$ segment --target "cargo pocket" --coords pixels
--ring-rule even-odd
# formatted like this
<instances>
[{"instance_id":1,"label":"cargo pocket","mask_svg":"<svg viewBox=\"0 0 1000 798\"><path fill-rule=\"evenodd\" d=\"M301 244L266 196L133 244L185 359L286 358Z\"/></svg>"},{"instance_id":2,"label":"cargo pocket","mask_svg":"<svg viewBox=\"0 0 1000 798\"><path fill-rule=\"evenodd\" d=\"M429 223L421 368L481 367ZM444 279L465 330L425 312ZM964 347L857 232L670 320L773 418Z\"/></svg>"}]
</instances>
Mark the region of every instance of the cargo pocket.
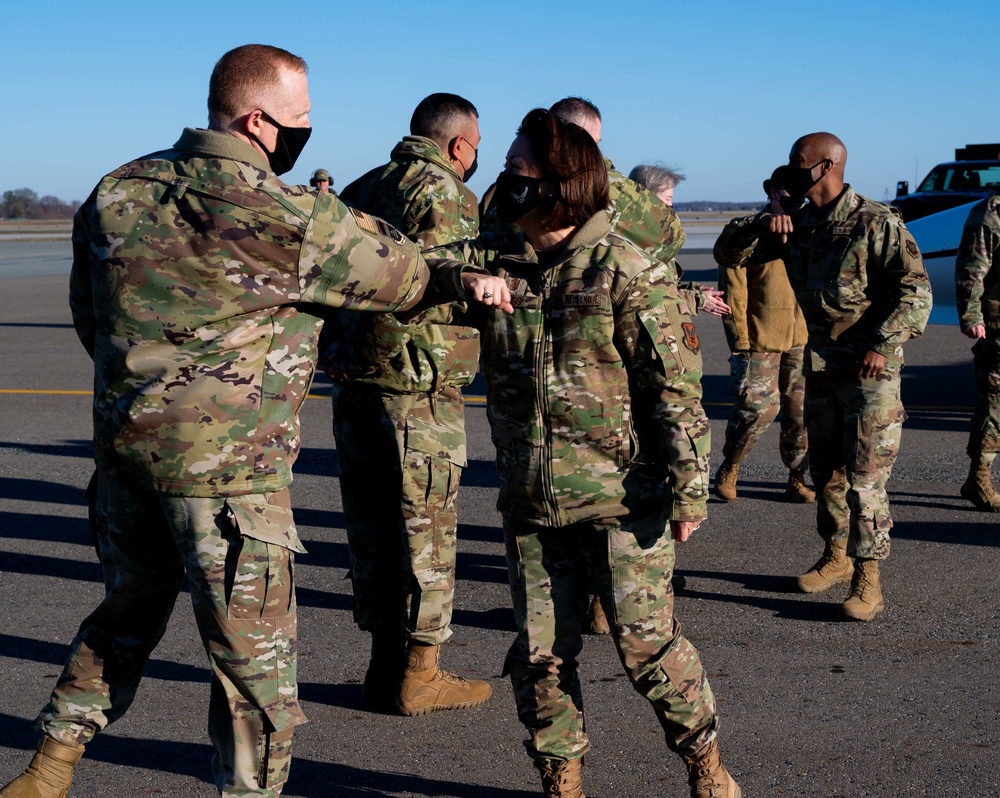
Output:
<instances>
[{"instance_id":1,"label":"cargo pocket","mask_svg":"<svg viewBox=\"0 0 1000 798\"><path fill-rule=\"evenodd\" d=\"M890 408L878 408L860 414L857 421L856 450L854 459L858 473L874 473L892 466L898 455L901 438L902 425L907 417L902 403Z\"/></svg>"},{"instance_id":2,"label":"cargo pocket","mask_svg":"<svg viewBox=\"0 0 1000 798\"><path fill-rule=\"evenodd\" d=\"M246 620L280 618L286 617L293 605L293 552L305 553L305 549L299 540L290 508L268 502L268 494L228 497L225 504L232 514L239 532L239 539L231 543L226 562L227 616L229 620Z\"/></svg>"},{"instance_id":3,"label":"cargo pocket","mask_svg":"<svg viewBox=\"0 0 1000 798\"><path fill-rule=\"evenodd\" d=\"M655 618L662 628L668 628L673 612L673 597L670 588L670 577L675 560L671 535L665 531L662 517L656 522L642 525L643 528L614 528L609 531L609 556L615 606L614 615L616 623L622 626L643 626Z\"/></svg>"}]
</instances>

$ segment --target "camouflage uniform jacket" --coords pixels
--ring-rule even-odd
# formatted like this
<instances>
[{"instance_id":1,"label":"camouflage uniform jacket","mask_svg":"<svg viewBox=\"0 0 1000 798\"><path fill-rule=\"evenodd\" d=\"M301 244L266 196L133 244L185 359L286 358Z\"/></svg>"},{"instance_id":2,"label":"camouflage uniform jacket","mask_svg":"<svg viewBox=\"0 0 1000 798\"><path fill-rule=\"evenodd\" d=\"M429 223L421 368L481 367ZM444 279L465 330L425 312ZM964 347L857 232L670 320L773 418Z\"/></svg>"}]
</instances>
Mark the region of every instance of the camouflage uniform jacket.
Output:
<instances>
[{"instance_id":1,"label":"camouflage uniform jacket","mask_svg":"<svg viewBox=\"0 0 1000 798\"><path fill-rule=\"evenodd\" d=\"M386 394L422 394L415 401L386 398L385 407L401 409L393 411L398 430L407 447L441 456L463 466L466 462L464 405L460 389L474 380L478 364L479 346L477 329L453 322L454 309L465 305L438 304L401 314L361 314L342 312L335 313L337 360L348 368L353 386L363 385ZM392 150L390 163L372 170L345 188L342 198L349 205L389 221L423 249L477 237L480 229L477 199L435 143L426 137L407 136Z\"/></svg>"},{"instance_id":2,"label":"camouflage uniform jacket","mask_svg":"<svg viewBox=\"0 0 1000 798\"><path fill-rule=\"evenodd\" d=\"M353 380L396 393L437 392L446 387L463 387L474 379L478 360L478 335L474 329L453 323L453 304L438 304L406 314L364 316L341 312L335 314L338 354L342 362L349 362ZM477 199L465 185L433 140L408 135L393 149L390 163L372 170L345 188L341 198L349 205L388 221L423 249L477 237L480 228Z\"/></svg>"},{"instance_id":3,"label":"camouflage uniform jacket","mask_svg":"<svg viewBox=\"0 0 1000 798\"><path fill-rule=\"evenodd\" d=\"M691 319L682 312L677 287L666 264L657 262L612 231L603 212L576 230L556 257L541 259L521 237L518 248L490 250L485 239L465 245L461 254L506 280L513 295L514 313L489 308L481 325L483 363L488 385L488 410L502 484L497 508L515 520L540 526L560 527L588 520L621 517L624 524L665 524L667 519L684 520L705 518L710 427L701 405L701 363L698 340Z\"/></svg>"},{"instance_id":4,"label":"camouflage uniform jacket","mask_svg":"<svg viewBox=\"0 0 1000 798\"><path fill-rule=\"evenodd\" d=\"M103 178L75 216L70 301L77 333L95 362L94 446L100 465L143 485L168 494L207 497L271 492L288 486L299 447L299 411L313 376L320 321L309 305L389 311L413 306L430 277L416 247L388 224L349 209L332 194L314 194L305 187L287 186L271 174L266 160L250 145L222 132L186 129L174 147L126 164Z\"/></svg>"},{"instance_id":5,"label":"camouflage uniform jacket","mask_svg":"<svg viewBox=\"0 0 1000 798\"><path fill-rule=\"evenodd\" d=\"M731 351L746 351L779 353L807 344L807 333L805 320L799 307L775 236L761 237L759 213L734 219L726 224L714 248L714 258L719 265L718 283L732 309L732 314L721 317Z\"/></svg>"},{"instance_id":6,"label":"camouflage uniform jacket","mask_svg":"<svg viewBox=\"0 0 1000 798\"><path fill-rule=\"evenodd\" d=\"M896 210L856 194L847 184L838 199L823 207L808 205L794 217L795 232L789 237L786 261L794 288L808 326L810 369L854 370L869 349L902 363L902 344L910 338L919 336L927 324L932 304L930 284L917 245Z\"/></svg>"},{"instance_id":7,"label":"camouflage uniform jacket","mask_svg":"<svg viewBox=\"0 0 1000 798\"><path fill-rule=\"evenodd\" d=\"M675 281L679 279L680 271L674 260L686 237L675 211L655 195L616 170L612 162L605 158L609 181L609 219L614 232L634 243L640 249L654 259L669 265L673 271Z\"/></svg>"},{"instance_id":8,"label":"camouflage uniform jacket","mask_svg":"<svg viewBox=\"0 0 1000 798\"><path fill-rule=\"evenodd\" d=\"M995 195L984 200L973 207L965 224L956 261L956 298L962 331L967 331L976 325L984 325L992 331L1000 330L1000 263L996 260L1000 252L1000 195Z\"/></svg>"}]
</instances>

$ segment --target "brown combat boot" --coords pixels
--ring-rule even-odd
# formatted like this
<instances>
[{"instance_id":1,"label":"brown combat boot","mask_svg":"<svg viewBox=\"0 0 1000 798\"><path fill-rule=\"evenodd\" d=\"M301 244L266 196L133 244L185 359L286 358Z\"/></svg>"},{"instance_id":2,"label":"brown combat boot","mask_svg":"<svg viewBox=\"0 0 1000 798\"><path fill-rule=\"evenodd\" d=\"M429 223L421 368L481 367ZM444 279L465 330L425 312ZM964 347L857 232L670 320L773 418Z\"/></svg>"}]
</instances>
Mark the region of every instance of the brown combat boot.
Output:
<instances>
[{"instance_id":1,"label":"brown combat boot","mask_svg":"<svg viewBox=\"0 0 1000 798\"><path fill-rule=\"evenodd\" d=\"M402 629L398 631L373 631L370 662L364 678L362 698L364 705L374 711L395 714L406 661L405 634Z\"/></svg>"},{"instance_id":2,"label":"brown combat boot","mask_svg":"<svg viewBox=\"0 0 1000 798\"><path fill-rule=\"evenodd\" d=\"M808 487L805 482L805 474L803 470L798 469L796 470L790 470L788 481L786 488L786 496L789 501L795 503L810 503L815 502L816 498L815 492Z\"/></svg>"},{"instance_id":3,"label":"brown combat boot","mask_svg":"<svg viewBox=\"0 0 1000 798\"><path fill-rule=\"evenodd\" d=\"M969 476L960 489L960 495L971 502L979 510L987 512L1000 512L1000 497L994 487L992 479L992 464L973 461L970 467Z\"/></svg>"},{"instance_id":4,"label":"brown combat boot","mask_svg":"<svg viewBox=\"0 0 1000 798\"><path fill-rule=\"evenodd\" d=\"M857 559L849 597L841 606L844 615L854 620L869 621L884 609L884 603L881 587L878 561L873 559Z\"/></svg>"},{"instance_id":5,"label":"brown combat boot","mask_svg":"<svg viewBox=\"0 0 1000 798\"><path fill-rule=\"evenodd\" d=\"M719 754L717 741L713 740L694 755L681 757L688 771L688 782L691 789L691 798L741 798L742 793L741 789L726 769Z\"/></svg>"},{"instance_id":6,"label":"brown combat boot","mask_svg":"<svg viewBox=\"0 0 1000 798\"><path fill-rule=\"evenodd\" d=\"M65 798L72 781L73 768L80 759L84 751L84 746L65 745L45 735L38 744L37 751L26 770L0 791L1 798Z\"/></svg>"},{"instance_id":7,"label":"brown combat boot","mask_svg":"<svg viewBox=\"0 0 1000 798\"><path fill-rule=\"evenodd\" d=\"M739 472L740 463L736 461L727 460L722 463L715 476L715 492L717 496L727 502L732 502L736 500L737 496L736 486Z\"/></svg>"},{"instance_id":8,"label":"brown combat boot","mask_svg":"<svg viewBox=\"0 0 1000 798\"><path fill-rule=\"evenodd\" d=\"M397 704L398 712L408 716L423 715L434 711L471 708L485 704L493 692L487 681L467 680L439 668L440 647L410 643L407 655L407 661Z\"/></svg>"},{"instance_id":9,"label":"brown combat boot","mask_svg":"<svg viewBox=\"0 0 1000 798\"><path fill-rule=\"evenodd\" d=\"M836 585L850 581L854 572L854 565L846 553L847 545L846 538L835 541L828 541L822 556L806 573L798 577L797 582L799 588L802 592L811 593L823 592Z\"/></svg>"},{"instance_id":10,"label":"brown combat boot","mask_svg":"<svg viewBox=\"0 0 1000 798\"><path fill-rule=\"evenodd\" d=\"M610 634L610 628L609 623L600 601L599 596L594 595L585 620L585 628L588 633L599 635L606 635Z\"/></svg>"},{"instance_id":11,"label":"brown combat boot","mask_svg":"<svg viewBox=\"0 0 1000 798\"><path fill-rule=\"evenodd\" d=\"M586 798L582 790L582 759L567 760L550 760L543 763L535 762L535 766L541 773L543 789L543 795L547 798Z\"/></svg>"}]
</instances>

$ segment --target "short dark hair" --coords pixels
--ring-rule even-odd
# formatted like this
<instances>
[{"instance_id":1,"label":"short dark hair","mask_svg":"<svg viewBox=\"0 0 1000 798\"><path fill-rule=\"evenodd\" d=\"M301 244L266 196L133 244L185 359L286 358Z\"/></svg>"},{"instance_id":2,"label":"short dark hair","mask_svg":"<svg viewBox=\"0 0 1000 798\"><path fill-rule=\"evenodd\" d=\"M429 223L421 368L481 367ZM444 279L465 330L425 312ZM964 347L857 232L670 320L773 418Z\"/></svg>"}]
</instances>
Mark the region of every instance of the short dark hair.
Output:
<instances>
[{"instance_id":1,"label":"short dark hair","mask_svg":"<svg viewBox=\"0 0 1000 798\"><path fill-rule=\"evenodd\" d=\"M559 100L548 109L562 122L575 124L581 127L586 127L587 122L593 120L602 123L602 116L596 105L590 101L581 97L572 96Z\"/></svg>"},{"instance_id":2,"label":"short dark hair","mask_svg":"<svg viewBox=\"0 0 1000 798\"><path fill-rule=\"evenodd\" d=\"M416 107L410 120L410 135L430 138L444 148L452 138L460 134L470 117L478 118L479 114L475 106L468 100L458 95L449 93L434 93L424 98Z\"/></svg>"},{"instance_id":3,"label":"short dark hair","mask_svg":"<svg viewBox=\"0 0 1000 798\"><path fill-rule=\"evenodd\" d=\"M300 57L280 48L259 44L248 44L233 49L224 54L215 65L210 80L208 99L209 126L219 130L234 120L260 107L261 100L280 83L280 69L289 69L308 73L307 63Z\"/></svg>"},{"instance_id":4,"label":"short dark hair","mask_svg":"<svg viewBox=\"0 0 1000 798\"><path fill-rule=\"evenodd\" d=\"M580 125L563 123L552 111L539 108L531 111L525 116L517 132L527 138L545 179L557 183L558 189L555 195L546 201L549 208L540 222L542 227L552 230L578 226L597 213L606 210L608 203L608 176L602 153L593 138Z\"/></svg>"}]
</instances>

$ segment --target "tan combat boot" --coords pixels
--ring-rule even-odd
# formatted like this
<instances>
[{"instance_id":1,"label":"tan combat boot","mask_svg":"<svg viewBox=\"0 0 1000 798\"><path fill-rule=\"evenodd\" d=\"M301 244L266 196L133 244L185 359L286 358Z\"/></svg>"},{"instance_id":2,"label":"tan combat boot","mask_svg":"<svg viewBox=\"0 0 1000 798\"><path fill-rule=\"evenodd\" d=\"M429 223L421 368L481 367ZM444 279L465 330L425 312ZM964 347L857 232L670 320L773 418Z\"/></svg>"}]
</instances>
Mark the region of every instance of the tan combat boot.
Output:
<instances>
[{"instance_id":1,"label":"tan combat boot","mask_svg":"<svg viewBox=\"0 0 1000 798\"><path fill-rule=\"evenodd\" d=\"M816 498L815 492L808 487L805 482L805 474L803 470L799 469L797 470L790 470L788 481L786 488L786 496L788 500L794 503L810 503L815 502Z\"/></svg>"},{"instance_id":2,"label":"tan combat boot","mask_svg":"<svg viewBox=\"0 0 1000 798\"><path fill-rule=\"evenodd\" d=\"M846 538L835 541L828 541L822 556L809 571L798 577L797 582L799 588L802 592L811 593L823 592L836 585L850 581L854 572L854 565L846 553L847 545Z\"/></svg>"},{"instance_id":3,"label":"tan combat boot","mask_svg":"<svg viewBox=\"0 0 1000 798\"><path fill-rule=\"evenodd\" d=\"M439 668L440 647L410 643L407 655L407 661L397 704L398 712L408 716L423 715L434 711L471 708L486 703L493 691L487 682L479 680L467 680Z\"/></svg>"},{"instance_id":4,"label":"tan combat boot","mask_svg":"<svg viewBox=\"0 0 1000 798\"><path fill-rule=\"evenodd\" d=\"M688 782L691 789L691 798L741 798L742 793L741 789L726 769L719 754L717 741L713 740L694 755L682 757L688 772Z\"/></svg>"},{"instance_id":5,"label":"tan combat boot","mask_svg":"<svg viewBox=\"0 0 1000 798\"><path fill-rule=\"evenodd\" d=\"M565 761L551 760L543 763L535 762L535 766L541 773L543 789L543 795L547 798L586 798L582 790L582 781L581 777L582 761L578 759Z\"/></svg>"},{"instance_id":6,"label":"tan combat boot","mask_svg":"<svg viewBox=\"0 0 1000 798\"><path fill-rule=\"evenodd\" d=\"M970 468L969 476L960 489L960 495L971 502L979 510L989 512L1000 512L1000 497L994 487L992 480L992 464L973 461Z\"/></svg>"},{"instance_id":7,"label":"tan combat boot","mask_svg":"<svg viewBox=\"0 0 1000 798\"><path fill-rule=\"evenodd\" d=\"M737 496L736 486L739 472L740 463L737 461L725 460L718 470L715 476L715 492L717 496L727 502L732 502L736 500Z\"/></svg>"},{"instance_id":8,"label":"tan combat boot","mask_svg":"<svg viewBox=\"0 0 1000 798\"><path fill-rule=\"evenodd\" d=\"M0 791L1 798L65 798L72 781L73 768L80 759L84 751L84 746L65 745L45 735L38 745L37 751L27 769Z\"/></svg>"},{"instance_id":9,"label":"tan combat boot","mask_svg":"<svg viewBox=\"0 0 1000 798\"><path fill-rule=\"evenodd\" d=\"M880 578L878 561L873 559L857 559L849 597L841 606L844 615L854 620L869 621L885 608L880 583Z\"/></svg>"},{"instance_id":10,"label":"tan combat boot","mask_svg":"<svg viewBox=\"0 0 1000 798\"><path fill-rule=\"evenodd\" d=\"M585 628L588 633L600 635L606 635L610 634L610 628L609 623L600 601L599 596L594 595L585 620Z\"/></svg>"}]
</instances>

